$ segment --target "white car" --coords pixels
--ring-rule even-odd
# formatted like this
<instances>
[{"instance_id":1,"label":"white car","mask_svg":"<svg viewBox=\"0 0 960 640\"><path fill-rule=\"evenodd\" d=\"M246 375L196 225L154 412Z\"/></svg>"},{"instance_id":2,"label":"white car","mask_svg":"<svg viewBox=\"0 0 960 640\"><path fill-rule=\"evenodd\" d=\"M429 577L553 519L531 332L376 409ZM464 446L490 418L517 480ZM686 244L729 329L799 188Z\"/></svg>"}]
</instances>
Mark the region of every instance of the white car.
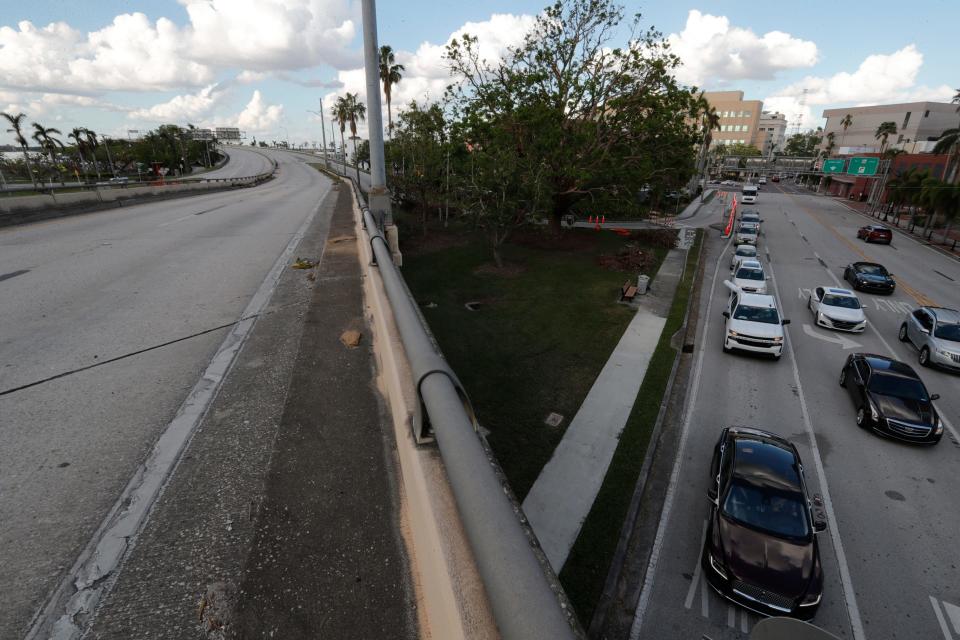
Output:
<instances>
[{"instance_id":1,"label":"white car","mask_svg":"<svg viewBox=\"0 0 960 640\"><path fill-rule=\"evenodd\" d=\"M740 216L740 223L751 223L755 224L759 227L762 220L757 212L753 210L744 210Z\"/></svg>"},{"instance_id":2,"label":"white car","mask_svg":"<svg viewBox=\"0 0 960 640\"><path fill-rule=\"evenodd\" d=\"M767 183L767 178L765 177L760 177L758 180L758 184L761 185L766 185Z\"/></svg>"},{"instance_id":3,"label":"white car","mask_svg":"<svg viewBox=\"0 0 960 640\"><path fill-rule=\"evenodd\" d=\"M782 354L784 339L783 325L789 324L791 320L781 318L773 296L747 293L740 290L730 281L723 282L731 292L727 307L722 313L725 319L723 351L740 350L771 355L778 360Z\"/></svg>"},{"instance_id":4,"label":"white car","mask_svg":"<svg viewBox=\"0 0 960 640\"><path fill-rule=\"evenodd\" d=\"M751 244L756 245L758 242L759 230L759 226L754 223L741 223L738 227L736 233L735 242L737 245L746 244Z\"/></svg>"},{"instance_id":5,"label":"white car","mask_svg":"<svg viewBox=\"0 0 960 640\"><path fill-rule=\"evenodd\" d=\"M756 245L748 244L737 245L731 259L731 270L735 270L743 259L756 259L758 255Z\"/></svg>"},{"instance_id":6,"label":"white car","mask_svg":"<svg viewBox=\"0 0 960 640\"><path fill-rule=\"evenodd\" d=\"M735 271L732 281L735 286L745 293L767 294L766 277L759 260L743 260Z\"/></svg>"},{"instance_id":7,"label":"white car","mask_svg":"<svg viewBox=\"0 0 960 640\"><path fill-rule=\"evenodd\" d=\"M813 314L817 325L822 327L859 333L865 330L867 322L862 306L856 294L849 290L831 287L817 287L812 292L808 300L808 307Z\"/></svg>"}]
</instances>

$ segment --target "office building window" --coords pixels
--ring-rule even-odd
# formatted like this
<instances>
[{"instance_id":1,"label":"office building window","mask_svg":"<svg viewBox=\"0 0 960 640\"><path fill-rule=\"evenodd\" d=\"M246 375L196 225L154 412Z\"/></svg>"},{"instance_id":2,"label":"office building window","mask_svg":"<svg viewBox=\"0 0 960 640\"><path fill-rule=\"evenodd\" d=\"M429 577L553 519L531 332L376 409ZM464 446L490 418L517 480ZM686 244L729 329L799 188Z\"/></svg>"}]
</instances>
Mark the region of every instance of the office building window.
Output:
<instances>
[{"instance_id":1,"label":"office building window","mask_svg":"<svg viewBox=\"0 0 960 640\"><path fill-rule=\"evenodd\" d=\"M924 114L924 118L925 118L929 117L930 111L928 110L926 110Z\"/></svg>"},{"instance_id":2,"label":"office building window","mask_svg":"<svg viewBox=\"0 0 960 640\"><path fill-rule=\"evenodd\" d=\"M911 114L911 112L907 112L901 126L901 129L907 127Z\"/></svg>"},{"instance_id":3,"label":"office building window","mask_svg":"<svg viewBox=\"0 0 960 640\"><path fill-rule=\"evenodd\" d=\"M742 117L751 117L751 112L749 111L744 111L742 115L744 116Z\"/></svg>"}]
</instances>

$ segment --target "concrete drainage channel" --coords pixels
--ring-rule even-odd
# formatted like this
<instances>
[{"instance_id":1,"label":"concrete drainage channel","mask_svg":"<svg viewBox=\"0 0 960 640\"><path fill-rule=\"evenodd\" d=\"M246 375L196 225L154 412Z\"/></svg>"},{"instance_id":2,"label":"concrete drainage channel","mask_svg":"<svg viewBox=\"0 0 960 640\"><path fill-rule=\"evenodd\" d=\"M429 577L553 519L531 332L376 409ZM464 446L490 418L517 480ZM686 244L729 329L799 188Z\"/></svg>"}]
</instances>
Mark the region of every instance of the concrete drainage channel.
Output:
<instances>
[{"instance_id":1,"label":"concrete drainage channel","mask_svg":"<svg viewBox=\"0 0 960 640\"><path fill-rule=\"evenodd\" d=\"M409 364L408 383L416 394L405 416L394 407L394 417L415 447L436 440L443 468L463 531L490 608L498 636L508 640L559 640L585 636L559 583L525 523L522 512L512 499L480 438L470 404L458 380L439 351L397 267L393 263L387 239L366 205L354 180L350 180L362 222L366 250L372 263L368 265L370 306L374 307L375 325L388 334L377 337L384 351L378 358L397 368ZM430 603L430 594L424 594L428 615L434 623L448 614L437 612L441 606ZM393 344L388 327L395 326L399 344ZM430 529L435 523L413 523L412 528ZM444 629L445 637L457 637L448 627L437 625L436 630ZM425 591L437 585L425 578L420 581ZM471 605L458 600L453 606L463 611ZM401 467L405 465L403 449L401 445ZM459 578L451 574L447 581L456 582ZM408 470L401 470L406 484ZM376 318L378 311L389 318ZM439 554L435 546L428 553ZM398 430L398 446L402 436Z\"/></svg>"}]
</instances>

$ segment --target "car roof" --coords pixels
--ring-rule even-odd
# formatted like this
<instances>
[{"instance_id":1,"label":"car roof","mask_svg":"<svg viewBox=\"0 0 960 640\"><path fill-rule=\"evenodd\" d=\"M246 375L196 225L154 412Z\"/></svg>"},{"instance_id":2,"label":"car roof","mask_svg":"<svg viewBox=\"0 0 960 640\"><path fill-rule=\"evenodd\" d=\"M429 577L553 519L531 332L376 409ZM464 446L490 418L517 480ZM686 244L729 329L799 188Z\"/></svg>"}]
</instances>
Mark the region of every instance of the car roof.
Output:
<instances>
[{"instance_id":1,"label":"car roof","mask_svg":"<svg viewBox=\"0 0 960 640\"><path fill-rule=\"evenodd\" d=\"M923 307L934 315L938 323L953 324L960 324L960 311L948 308L932 307Z\"/></svg>"},{"instance_id":2,"label":"car roof","mask_svg":"<svg viewBox=\"0 0 960 640\"><path fill-rule=\"evenodd\" d=\"M879 230L889 230L888 228L882 225L872 224L870 225L866 225L865 229L866 228L874 229Z\"/></svg>"},{"instance_id":3,"label":"car roof","mask_svg":"<svg viewBox=\"0 0 960 640\"><path fill-rule=\"evenodd\" d=\"M888 357L874 354L859 354L867 363L873 372L889 374L919 380L919 376L910 365Z\"/></svg>"},{"instance_id":4,"label":"car roof","mask_svg":"<svg viewBox=\"0 0 960 640\"><path fill-rule=\"evenodd\" d=\"M772 434L756 434L739 431L732 432L734 445L733 472L734 477L756 485L778 490L802 493L802 483L799 468L799 458L793 446Z\"/></svg>"},{"instance_id":5,"label":"car roof","mask_svg":"<svg viewBox=\"0 0 960 640\"><path fill-rule=\"evenodd\" d=\"M740 264L740 268L746 268L762 270L762 264L757 260L741 260Z\"/></svg>"},{"instance_id":6,"label":"car roof","mask_svg":"<svg viewBox=\"0 0 960 640\"><path fill-rule=\"evenodd\" d=\"M749 244L740 244L736 246L736 250L747 249L752 249L755 253L757 250L755 246L756 245Z\"/></svg>"},{"instance_id":7,"label":"car roof","mask_svg":"<svg viewBox=\"0 0 960 640\"><path fill-rule=\"evenodd\" d=\"M855 293L847 289L844 289L832 287L822 287L825 292L833 295L853 297L857 297Z\"/></svg>"},{"instance_id":8,"label":"car roof","mask_svg":"<svg viewBox=\"0 0 960 640\"><path fill-rule=\"evenodd\" d=\"M882 264L871 262L866 262L860 261L862 262L855 262L851 265L856 268L859 267L871 266L880 267L885 269Z\"/></svg>"},{"instance_id":9,"label":"car roof","mask_svg":"<svg viewBox=\"0 0 960 640\"><path fill-rule=\"evenodd\" d=\"M770 295L747 293L741 292L740 296L739 303L747 306L769 308L776 308L774 297Z\"/></svg>"}]
</instances>

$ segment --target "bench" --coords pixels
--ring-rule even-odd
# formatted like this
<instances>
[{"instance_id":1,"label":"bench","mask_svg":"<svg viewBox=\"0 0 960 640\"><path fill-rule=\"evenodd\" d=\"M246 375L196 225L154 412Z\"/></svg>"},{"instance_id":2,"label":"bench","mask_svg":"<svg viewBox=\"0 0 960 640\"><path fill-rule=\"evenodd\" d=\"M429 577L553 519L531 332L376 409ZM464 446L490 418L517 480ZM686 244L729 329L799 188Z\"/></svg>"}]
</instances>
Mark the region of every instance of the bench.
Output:
<instances>
[{"instance_id":1,"label":"bench","mask_svg":"<svg viewBox=\"0 0 960 640\"><path fill-rule=\"evenodd\" d=\"M636 297L637 293L637 286L633 285L629 279L623 285L620 290L620 301L632 301Z\"/></svg>"}]
</instances>

